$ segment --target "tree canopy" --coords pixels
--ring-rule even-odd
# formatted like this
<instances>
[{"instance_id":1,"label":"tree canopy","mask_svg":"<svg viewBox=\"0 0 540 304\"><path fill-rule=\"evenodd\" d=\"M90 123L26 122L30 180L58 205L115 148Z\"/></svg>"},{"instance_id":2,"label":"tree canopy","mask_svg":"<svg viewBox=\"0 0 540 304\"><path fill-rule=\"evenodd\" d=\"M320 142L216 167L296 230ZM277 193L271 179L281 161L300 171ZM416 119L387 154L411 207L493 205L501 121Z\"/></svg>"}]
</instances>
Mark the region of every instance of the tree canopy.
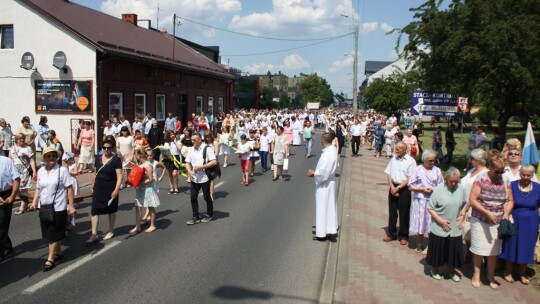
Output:
<instances>
[{"instance_id":1,"label":"tree canopy","mask_svg":"<svg viewBox=\"0 0 540 304\"><path fill-rule=\"evenodd\" d=\"M527 119L540 109L539 103L540 93L538 86L540 82L540 0L452 0L447 9L439 9L443 0L429 0L419 7L411 9L414 13L414 21L398 31L400 35L397 46L398 51L402 34L408 35L408 40L403 47L402 56L423 72L425 84L424 90L445 91L469 97L470 102L493 108L498 114L499 127L504 137L508 120L514 115Z\"/></svg>"},{"instance_id":2,"label":"tree canopy","mask_svg":"<svg viewBox=\"0 0 540 304\"><path fill-rule=\"evenodd\" d=\"M325 107L331 105L333 101L333 93L330 86L327 81L323 78L315 74L311 74L301 81L300 86L300 91L303 98L302 102L304 106L309 102L319 102L321 107Z\"/></svg>"}]
</instances>

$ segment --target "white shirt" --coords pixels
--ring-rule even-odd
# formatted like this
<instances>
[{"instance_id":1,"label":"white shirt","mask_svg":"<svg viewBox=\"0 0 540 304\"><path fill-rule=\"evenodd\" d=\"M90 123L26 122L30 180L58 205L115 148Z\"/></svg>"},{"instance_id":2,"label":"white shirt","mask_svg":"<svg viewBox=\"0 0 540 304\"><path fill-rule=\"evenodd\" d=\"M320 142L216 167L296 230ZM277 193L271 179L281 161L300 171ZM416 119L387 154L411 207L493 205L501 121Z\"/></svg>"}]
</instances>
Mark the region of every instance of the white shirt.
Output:
<instances>
[{"instance_id":1,"label":"white shirt","mask_svg":"<svg viewBox=\"0 0 540 304\"><path fill-rule=\"evenodd\" d=\"M115 127L111 125L110 127L105 127L104 130L104 134L105 136L110 135L115 136L116 132L116 127Z\"/></svg>"},{"instance_id":2,"label":"white shirt","mask_svg":"<svg viewBox=\"0 0 540 304\"><path fill-rule=\"evenodd\" d=\"M260 137L260 148L259 150L264 152L264 151L268 152L269 151L269 147L273 140L273 138L268 132L265 136L265 134L262 134Z\"/></svg>"},{"instance_id":3,"label":"white shirt","mask_svg":"<svg viewBox=\"0 0 540 304\"><path fill-rule=\"evenodd\" d=\"M516 174L514 175L510 169L509 165L508 167L507 165L504 170L504 175L508 178L509 182L512 182L520 179L521 178L520 176L519 169L521 168L521 164L518 169ZM533 173L532 181L538 182L537 178L536 173Z\"/></svg>"},{"instance_id":4,"label":"white shirt","mask_svg":"<svg viewBox=\"0 0 540 304\"><path fill-rule=\"evenodd\" d=\"M358 124L354 124L350 127L350 131L353 137L354 136L361 136L363 132L363 128L362 125Z\"/></svg>"},{"instance_id":5,"label":"white shirt","mask_svg":"<svg viewBox=\"0 0 540 304\"><path fill-rule=\"evenodd\" d=\"M143 126L142 122L138 121L139 122L133 122L132 127L133 132L134 134L136 130L141 130L142 133L143 131Z\"/></svg>"},{"instance_id":6,"label":"white shirt","mask_svg":"<svg viewBox=\"0 0 540 304\"><path fill-rule=\"evenodd\" d=\"M202 143L198 150L194 146L189 148L188 153L186 157L186 162L191 164L192 171L194 167L201 166L205 164L205 160L203 158L203 154L204 148L207 144ZM192 182L199 183L204 183L209 180L204 170L198 170L200 171L192 172ZM216 159L213 147L209 146L206 154L207 162L209 162Z\"/></svg>"},{"instance_id":7,"label":"white shirt","mask_svg":"<svg viewBox=\"0 0 540 304\"><path fill-rule=\"evenodd\" d=\"M20 178L20 176L13 163L9 158L4 156L0 156L0 193L11 189L15 179Z\"/></svg>"},{"instance_id":8,"label":"white shirt","mask_svg":"<svg viewBox=\"0 0 540 304\"><path fill-rule=\"evenodd\" d=\"M396 156L392 157L386 168L384 172L391 177L392 182L396 184L400 184L401 183L412 175L416 167L416 161L412 157L407 154L405 154L401 159Z\"/></svg>"},{"instance_id":9,"label":"white shirt","mask_svg":"<svg viewBox=\"0 0 540 304\"><path fill-rule=\"evenodd\" d=\"M39 190L39 202L38 206L55 203L55 211L63 211L67 209L67 188L73 185L68 170L60 165L56 164L55 167L48 172L45 167L39 168L37 175L37 183L36 185ZM57 188L58 184L58 189L55 197L55 192Z\"/></svg>"},{"instance_id":10,"label":"white shirt","mask_svg":"<svg viewBox=\"0 0 540 304\"><path fill-rule=\"evenodd\" d=\"M145 118L144 127L144 134L147 135L148 135L149 132L152 127L152 125L155 120L154 118L148 119Z\"/></svg>"}]
</instances>

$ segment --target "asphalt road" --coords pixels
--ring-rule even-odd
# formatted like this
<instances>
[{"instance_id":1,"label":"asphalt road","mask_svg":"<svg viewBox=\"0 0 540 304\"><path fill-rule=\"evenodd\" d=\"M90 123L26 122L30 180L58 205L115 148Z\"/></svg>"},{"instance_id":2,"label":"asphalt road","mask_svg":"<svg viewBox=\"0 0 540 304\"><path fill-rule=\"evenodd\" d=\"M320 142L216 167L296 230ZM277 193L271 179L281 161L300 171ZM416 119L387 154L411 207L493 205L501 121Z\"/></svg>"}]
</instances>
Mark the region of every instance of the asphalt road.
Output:
<instances>
[{"instance_id":1,"label":"asphalt road","mask_svg":"<svg viewBox=\"0 0 540 304\"><path fill-rule=\"evenodd\" d=\"M89 236L89 198L82 203L74 232L63 243L65 259L47 274L39 271L47 255L46 242L40 238L37 212L13 217L10 234L16 250L15 258L0 264L0 303L9 303L139 303L228 303L233 302L256 303L318 303L324 275L329 244L313 241L312 234L314 223L314 181L306 175L308 169L315 168L321 148L318 135L312 148L316 156L309 159L305 158L303 146L293 148L289 170L284 180L272 181L272 171L262 173L259 164L248 188L240 184L239 160L233 157L231 166L222 169L223 178L216 180L214 221L188 226L184 223L191 218L188 184L182 179L180 195L167 195L167 180L162 181L160 197L162 205L158 208L157 231L150 234L142 233L132 237L128 233L134 222L134 189L121 190L120 199L121 205L117 218L116 237L93 246L86 246L85 241ZM108 220L102 215L100 225L101 232L106 230ZM201 196L199 201L201 212L207 210Z\"/></svg>"}]
</instances>

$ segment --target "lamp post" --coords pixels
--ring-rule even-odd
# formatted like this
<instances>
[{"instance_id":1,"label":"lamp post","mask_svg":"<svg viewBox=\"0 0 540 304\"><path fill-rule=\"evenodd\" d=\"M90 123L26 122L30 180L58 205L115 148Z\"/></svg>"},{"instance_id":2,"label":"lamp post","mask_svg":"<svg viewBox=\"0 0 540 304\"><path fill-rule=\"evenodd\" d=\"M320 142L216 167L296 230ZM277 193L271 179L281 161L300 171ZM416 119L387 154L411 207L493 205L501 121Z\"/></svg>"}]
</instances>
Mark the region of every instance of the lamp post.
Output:
<instances>
[{"instance_id":1,"label":"lamp post","mask_svg":"<svg viewBox=\"0 0 540 304\"><path fill-rule=\"evenodd\" d=\"M355 25L354 26L354 40L355 50L353 56L353 114L356 116L358 109L358 47L359 31L359 27L358 20L352 18L346 15L341 14L341 16L353 20Z\"/></svg>"}]
</instances>

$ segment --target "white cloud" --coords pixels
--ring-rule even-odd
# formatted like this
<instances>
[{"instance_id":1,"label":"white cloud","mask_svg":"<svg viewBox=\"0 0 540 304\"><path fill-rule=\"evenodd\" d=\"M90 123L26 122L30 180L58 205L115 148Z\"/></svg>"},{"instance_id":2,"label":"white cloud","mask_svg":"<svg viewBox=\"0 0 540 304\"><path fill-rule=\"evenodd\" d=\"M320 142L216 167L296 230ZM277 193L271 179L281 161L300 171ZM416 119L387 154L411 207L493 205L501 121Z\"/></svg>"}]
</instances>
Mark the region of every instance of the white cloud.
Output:
<instances>
[{"instance_id":1,"label":"white cloud","mask_svg":"<svg viewBox=\"0 0 540 304\"><path fill-rule=\"evenodd\" d=\"M346 67L349 67L353 65L354 61L354 60L353 56L349 55L346 55L342 60L338 60L334 61L332 65L329 69L329 71L332 75L333 74L342 69Z\"/></svg>"},{"instance_id":2,"label":"white cloud","mask_svg":"<svg viewBox=\"0 0 540 304\"><path fill-rule=\"evenodd\" d=\"M276 73L280 70L297 70L307 68L311 66L308 61L304 59L304 58L297 54L293 54L285 57L282 63L278 64L256 63L243 67L242 70L251 74L264 74L268 72Z\"/></svg>"},{"instance_id":3,"label":"white cloud","mask_svg":"<svg viewBox=\"0 0 540 304\"><path fill-rule=\"evenodd\" d=\"M177 12L180 16L188 18L203 17L206 19L221 18L223 14L238 13L241 9L241 0L159 0L160 28L171 25L173 12ZM120 18L122 13L134 13L138 15L139 19L149 19L156 20L157 15L158 1L150 0L105 0L101 5L101 10L106 13Z\"/></svg>"},{"instance_id":4,"label":"white cloud","mask_svg":"<svg viewBox=\"0 0 540 304\"><path fill-rule=\"evenodd\" d=\"M391 53L390 51L389 54L389 58L394 61L398 59L399 58L399 54L397 53L395 49L392 49Z\"/></svg>"},{"instance_id":5,"label":"white cloud","mask_svg":"<svg viewBox=\"0 0 540 304\"><path fill-rule=\"evenodd\" d=\"M382 23L380 27L381 27L382 30L386 33L391 31L395 28L386 23Z\"/></svg>"},{"instance_id":6,"label":"white cloud","mask_svg":"<svg viewBox=\"0 0 540 304\"><path fill-rule=\"evenodd\" d=\"M351 4L350 0L272 0L272 10L269 12L256 12L243 16L237 15L233 17L229 25L230 30L238 31L255 35L301 37L318 34L335 35L340 34L349 30L351 20L343 17L342 14L348 15L353 19L358 19L358 14L351 10Z\"/></svg>"},{"instance_id":7,"label":"white cloud","mask_svg":"<svg viewBox=\"0 0 540 304\"><path fill-rule=\"evenodd\" d=\"M367 23L363 23L361 29L359 30L363 33L367 33L372 32L378 29L378 23L376 22L365 22Z\"/></svg>"}]
</instances>

